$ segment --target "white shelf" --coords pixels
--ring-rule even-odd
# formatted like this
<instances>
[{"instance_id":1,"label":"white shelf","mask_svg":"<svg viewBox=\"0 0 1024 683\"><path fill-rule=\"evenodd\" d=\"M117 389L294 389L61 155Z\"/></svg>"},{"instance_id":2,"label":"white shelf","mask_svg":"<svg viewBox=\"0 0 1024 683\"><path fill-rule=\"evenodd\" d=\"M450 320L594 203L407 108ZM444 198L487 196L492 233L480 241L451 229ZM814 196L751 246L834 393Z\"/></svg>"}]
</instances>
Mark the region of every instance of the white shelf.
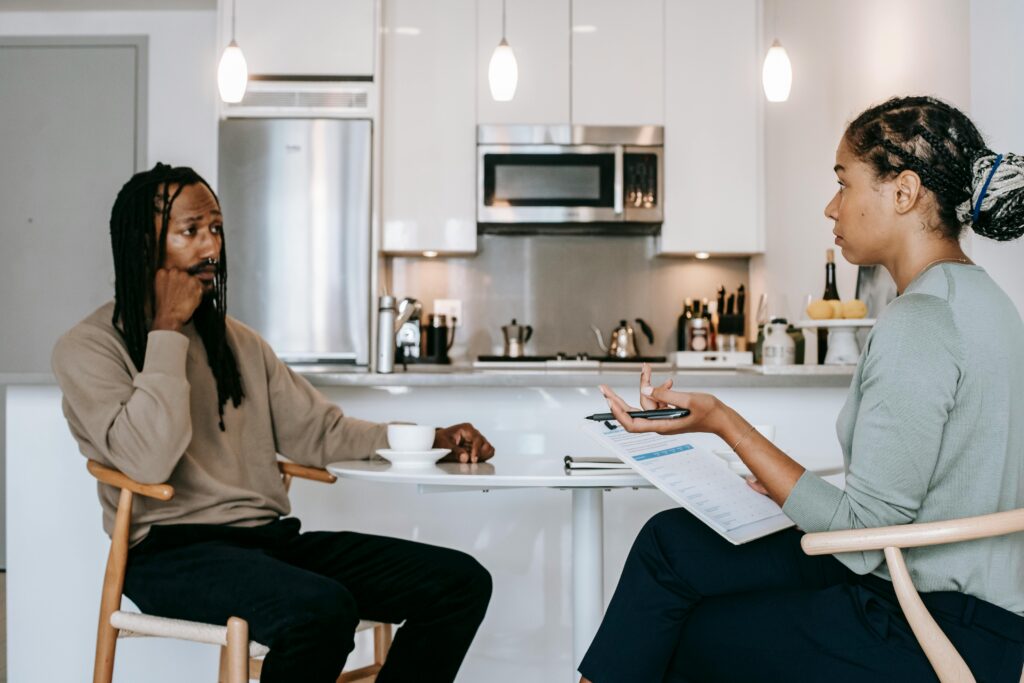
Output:
<instances>
[{"instance_id":1,"label":"white shelf","mask_svg":"<svg viewBox=\"0 0 1024 683\"><path fill-rule=\"evenodd\" d=\"M870 327L875 324L876 319L866 318L861 319L819 319L821 320L810 319L798 320L793 325L798 328L845 328Z\"/></svg>"},{"instance_id":2,"label":"white shelf","mask_svg":"<svg viewBox=\"0 0 1024 683\"><path fill-rule=\"evenodd\" d=\"M852 376L856 366L852 363L842 365L743 365L737 366L736 371L763 375L818 376Z\"/></svg>"}]
</instances>

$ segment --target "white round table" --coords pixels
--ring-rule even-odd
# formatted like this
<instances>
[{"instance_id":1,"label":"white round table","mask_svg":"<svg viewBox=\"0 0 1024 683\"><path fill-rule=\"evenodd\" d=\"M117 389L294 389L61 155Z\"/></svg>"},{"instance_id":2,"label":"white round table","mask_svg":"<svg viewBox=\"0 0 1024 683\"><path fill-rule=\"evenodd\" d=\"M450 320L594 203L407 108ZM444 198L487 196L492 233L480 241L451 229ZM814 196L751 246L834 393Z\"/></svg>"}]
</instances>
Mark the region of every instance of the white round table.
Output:
<instances>
[{"instance_id":1,"label":"white round table","mask_svg":"<svg viewBox=\"0 0 1024 683\"><path fill-rule=\"evenodd\" d=\"M572 563L573 683L579 679L575 671L599 626L603 613L603 490L613 488L638 488L651 486L644 478L630 470L590 474L567 474L560 457L514 456L503 454L487 462L475 464L446 463L427 466L395 466L385 461L343 461L328 465L327 469L339 477L355 480L401 484L416 484L423 491L512 489L519 488L553 488L570 490L572 497Z\"/></svg>"}]
</instances>

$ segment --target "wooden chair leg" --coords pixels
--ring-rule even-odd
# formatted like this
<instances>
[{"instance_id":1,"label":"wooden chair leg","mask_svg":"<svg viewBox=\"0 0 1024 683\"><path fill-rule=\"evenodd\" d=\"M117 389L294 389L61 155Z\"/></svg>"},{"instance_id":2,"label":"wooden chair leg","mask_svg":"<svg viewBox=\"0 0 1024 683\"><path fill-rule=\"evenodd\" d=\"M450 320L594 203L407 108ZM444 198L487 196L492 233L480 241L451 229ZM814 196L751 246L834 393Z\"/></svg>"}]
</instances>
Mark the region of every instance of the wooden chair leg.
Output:
<instances>
[{"instance_id":1,"label":"wooden chair leg","mask_svg":"<svg viewBox=\"0 0 1024 683\"><path fill-rule=\"evenodd\" d=\"M261 679L263 659L249 658L249 667L248 672L249 680L254 680L258 681Z\"/></svg>"},{"instance_id":2,"label":"wooden chair leg","mask_svg":"<svg viewBox=\"0 0 1024 683\"><path fill-rule=\"evenodd\" d=\"M128 550L128 542L133 494L130 490L121 489L113 533L102 587L94 666L94 683L111 683L112 679L118 632L110 623L111 614L120 608Z\"/></svg>"},{"instance_id":3,"label":"wooden chair leg","mask_svg":"<svg viewBox=\"0 0 1024 683\"><path fill-rule=\"evenodd\" d=\"M108 614L105 626L102 620L104 615L101 609L101 622L98 628L96 651L95 657L93 683L112 683L112 678L118 632L109 622Z\"/></svg>"},{"instance_id":4,"label":"wooden chair leg","mask_svg":"<svg viewBox=\"0 0 1024 683\"><path fill-rule=\"evenodd\" d=\"M232 616L227 622L227 641L226 650L227 668L226 675L227 679L226 683L248 683L249 661L249 648L248 625L245 620Z\"/></svg>"},{"instance_id":5,"label":"wooden chair leg","mask_svg":"<svg viewBox=\"0 0 1024 683\"><path fill-rule=\"evenodd\" d=\"M387 653L391 645L392 637L392 624L378 624L374 629L374 664L379 667L383 665Z\"/></svg>"},{"instance_id":6,"label":"wooden chair leg","mask_svg":"<svg viewBox=\"0 0 1024 683\"><path fill-rule=\"evenodd\" d=\"M218 683L228 683L228 651L226 646L221 646L220 649L219 663L218 678Z\"/></svg>"},{"instance_id":7,"label":"wooden chair leg","mask_svg":"<svg viewBox=\"0 0 1024 683\"><path fill-rule=\"evenodd\" d=\"M372 664L349 671L341 673L337 679L336 683L364 683L375 680L376 675L381 669L392 641L392 624L379 624L374 627L374 660Z\"/></svg>"},{"instance_id":8,"label":"wooden chair leg","mask_svg":"<svg viewBox=\"0 0 1024 683\"><path fill-rule=\"evenodd\" d=\"M217 668L217 683L227 683L227 645L220 645L220 664Z\"/></svg>"}]
</instances>

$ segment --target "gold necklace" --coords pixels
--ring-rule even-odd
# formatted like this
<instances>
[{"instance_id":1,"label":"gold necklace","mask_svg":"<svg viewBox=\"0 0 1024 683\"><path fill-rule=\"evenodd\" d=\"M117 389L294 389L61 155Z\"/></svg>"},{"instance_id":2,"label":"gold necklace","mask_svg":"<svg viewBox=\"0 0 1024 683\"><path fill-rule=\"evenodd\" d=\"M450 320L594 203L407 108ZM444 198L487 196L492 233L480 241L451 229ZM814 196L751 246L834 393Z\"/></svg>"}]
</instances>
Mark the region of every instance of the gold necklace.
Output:
<instances>
[{"instance_id":1,"label":"gold necklace","mask_svg":"<svg viewBox=\"0 0 1024 683\"><path fill-rule=\"evenodd\" d=\"M938 259L927 264L919 270L913 279L918 277L928 269L934 265L945 262L954 262L966 264L973 264L970 259L966 257L960 258L946 258Z\"/></svg>"}]
</instances>

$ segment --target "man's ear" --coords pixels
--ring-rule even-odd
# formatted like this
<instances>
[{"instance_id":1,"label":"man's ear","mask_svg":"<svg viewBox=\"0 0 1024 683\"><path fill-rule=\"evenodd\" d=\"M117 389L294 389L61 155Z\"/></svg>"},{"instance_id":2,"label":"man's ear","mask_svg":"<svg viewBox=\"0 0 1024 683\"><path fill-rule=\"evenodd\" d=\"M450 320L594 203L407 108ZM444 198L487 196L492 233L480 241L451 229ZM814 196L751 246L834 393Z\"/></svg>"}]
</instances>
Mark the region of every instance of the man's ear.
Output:
<instances>
[{"instance_id":1,"label":"man's ear","mask_svg":"<svg viewBox=\"0 0 1024 683\"><path fill-rule=\"evenodd\" d=\"M921 180L917 173L911 170L904 170L898 174L894 180L894 191L893 195L894 209L897 214L906 214L913 210L919 203L923 189Z\"/></svg>"}]
</instances>

